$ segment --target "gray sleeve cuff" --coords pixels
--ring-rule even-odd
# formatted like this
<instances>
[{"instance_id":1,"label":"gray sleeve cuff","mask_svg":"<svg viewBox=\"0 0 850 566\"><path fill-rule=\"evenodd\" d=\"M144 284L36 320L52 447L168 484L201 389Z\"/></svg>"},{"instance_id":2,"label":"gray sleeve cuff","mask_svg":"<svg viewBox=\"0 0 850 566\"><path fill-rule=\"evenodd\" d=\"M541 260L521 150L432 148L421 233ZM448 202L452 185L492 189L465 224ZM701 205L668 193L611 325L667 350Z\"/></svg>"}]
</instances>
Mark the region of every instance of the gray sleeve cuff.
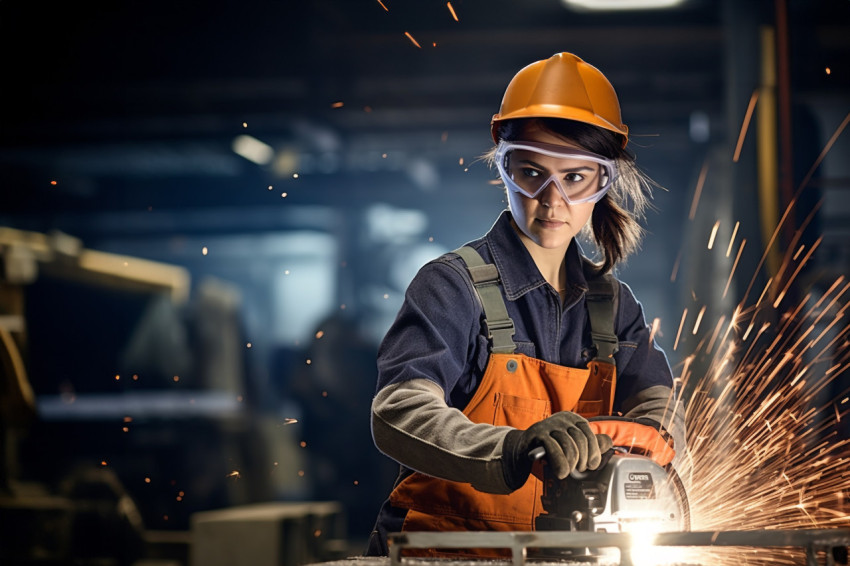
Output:
<instances>
[{"instance_id":1,"label":"gray sleeve cuff","mask_svg":"<svg viewBox=\"0 0 850 566\"><path fill-rule=\"evenodd\" d=\"M379 391L372 403L372 434L376 445L381 452L410 468L425 474L453 481L468 483L480 491L492 493L507 493L511 491L505 480L501 459L504 440L511 427L472 423L461 411L446 404L442 388L431 380L417 379L390 385Z\"/></svg>"}]
</instances>

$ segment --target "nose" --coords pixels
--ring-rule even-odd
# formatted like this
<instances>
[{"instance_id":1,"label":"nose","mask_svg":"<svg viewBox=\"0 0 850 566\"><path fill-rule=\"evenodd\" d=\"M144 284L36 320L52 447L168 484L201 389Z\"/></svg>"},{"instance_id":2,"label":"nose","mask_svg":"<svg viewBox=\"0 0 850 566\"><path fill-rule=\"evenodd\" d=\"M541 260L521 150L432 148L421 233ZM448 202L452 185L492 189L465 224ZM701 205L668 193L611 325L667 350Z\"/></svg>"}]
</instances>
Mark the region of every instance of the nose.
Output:
<instances>
[{"instance_id":1,"label":"nose","mask_svg":"<svg viewBox=\"0 0 850 566\"><path fill-rule=\"evenodd\" d=\"M538 195L538 201L545 207L550 208L562 205L566 205L566 202L557 183L554 179L550 179Z\"/></svg>"}]
</instances>

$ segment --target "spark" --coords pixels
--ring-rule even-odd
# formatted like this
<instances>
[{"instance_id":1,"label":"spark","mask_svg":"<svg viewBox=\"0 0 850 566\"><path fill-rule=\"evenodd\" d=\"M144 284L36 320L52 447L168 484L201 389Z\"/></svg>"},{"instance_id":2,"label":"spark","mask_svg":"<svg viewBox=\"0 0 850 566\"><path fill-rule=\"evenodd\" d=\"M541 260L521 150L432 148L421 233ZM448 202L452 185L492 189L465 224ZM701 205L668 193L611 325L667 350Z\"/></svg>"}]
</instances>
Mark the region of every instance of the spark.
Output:
<instances>
[{"instance_id":1,"label":"spark","mask_svg":"<svg viewBox=\"0 0 850 566\"><path fill-rule=\"evenodd\" d=\"M712 250L713 246L720 224L719 219L714 225L711 232L708 244L707 249Z\"/></svg>"},{"instance_id":2,"label":"spark","mask_svg":"<svg viewBox=\"0 0 850 566\"><path fill-rule=\"evenodd\" d=\"M682 254L681 250L677 256L671 273L670 280L671 282L675 282L680 263Z\"/></svg>"},{"instance_id":3,"label":"spark","mask_svg":"<svg viewBox=\"0 0 850 566\"><path fill-rule=\"evenodd\" d=\"M231 472L225 477L229 478L234 477L232 478L239 479L241 478L241 475L239 471L237 470L235 470Z\"/></svg>"},{"instance_id":4,"label":"spark","mask_svg":"<svg viewBox=\"0 0 850 566\"><path fill-rule=\"evenodd\" d=\"M746 239L742 239L736 258L733 263L733 265L728 278L722 297L725 298L727 293L737 266L746 243Z\"/></svg>"},{"instance_id":5,"label":"spark","mask_svg":"<svg viewBox=\"0 0 850 566\"><path fill-rule=\"evenodd\" d=\"M797 189L797 193L798 195L808 183L815 172L825 157L850 120L850 112L847 114L839 126L830 138L822 151Z\"/></svg>"},{"instance_id":6,"label":"spark","mask_svg":"<svg viewBox=\"0 0 850 566\"><path fill-rule=\"evenodd\" d=\"M409 32L405 31L404 34L417 48L421 48L421 46L416 40Z\"/></svg>"},{"instance_id":7,"label":"spark","mask_svg":"<svg viewBox=\"0 0 850 566\"><path fill-rule=\"evenodd\" d=\"M320 339L324 336L324 332L321 330L320 330L316 332L315 337L316 339Z\"/></svg>"},{"instance_id":8,"label":"spark","mask_svg":"<svg viewBox=\"0 0 850 566\"><path fill-rule=\"evenodd\" d=\"M331 108L340 108L344 106L344 102L340 101L336 101L331 104Z\"/></svg>"},{"instance_id":9,"label":"spark","mask_svg":"<svg viewBox=\"0 0 850 566\"><path fill-rule=\"evenodd\" d=\"M674 348L673 346L674 351L677 349L682 328L684 324L687 314L688 310L686 307L683 312L679 327L677 333L676 339L674 343Z\"/></svg>"},{"instance_id":10,"label":"spark","mask_svg":"<svg viewBox=\"0 0 850 566\"><path fill-rule=\"evenodd\" d=\"M742 125L739 135L733 158L733 162L738 162L743 144L759 94L757 88L751 96Z\"/></svg>"},{"instance_id":11,"label":"spark","mask_svg":"<svg viewBox=\"0 0 850 566\"><path fill-rule=\"evenodd\" d=\"M703 164L702 168L699 175L695 191L689 214L690 221L694 219L697 207L708 170L708 159L706 159Z\"/></svg>"},{"instance_id":12,"label":"spark","mask_svg":"<svg viewBox=\"0 0 850 566\"><path fill-rule=\"evenodd\" d=\"M208 249L205 245L202 249L202 255L206 256L207 254L208 256Z\"/></svg>"},{"instance_id":13,"label":"spark","mask_svg":"<svg viewBox=\"0 0 850 566\"><path fill-rule=\"evenodd\" d=\"M825 73L828 75L832 74L831 73L831 69L830 67L826 67L825 69Z\"/></svg>"},{"instance_id":14,"label":"spark","mask_svg":"<svg viewBox=\"0 0 850 566\"><path fill-rule=\"evenodd\" d=\"M729 258L738 230L741 222L736 222L733 231L725 256Z\"/></svg>"},{"instance_id":15,"label":"spark","mask_svg":"<svg viewBox=\"0 0 850 566\"><path fill-rule=\"evenodd\" d=\"M299 421L298 420L294 418L284 418L283 424L284 426L288 425L295 424Z\"/></svg>"},{"instance_id":16,"label":"spark","mask_svg":"<svg viewBox=\"0 0 850 566\"><path fill-rule=\"evenodd\" d=\"M451 15L455 21L459 21L458 17L451 3L452 2L447 2L447 6L449 11L450 11Z\"/></svg>"},{"instance_id":17,"label":"spark","mask_svg":"<svg viewBox=\"0 0 850 566\"><path fill-rule=\"evenodd\" d=\"M706 306L704 305L699 312L692 331L692 334L695 335L697 334L698 330L704 314L706 310Z\"/></svg>"},{"instance_id":18,"label":"spark","mask_svg":"<svg viewBox=\"0 0 850 566\"><path fill-rule=\"evenodd\" d=\"M389 11L385 4L381 1L383 0L377 0L377 1L384 10L388 12Z\"/></svg>"},{"instance_id":19,"label":"spark","mask_svg":"<svg viewBox=\"0 0 850 566\"><path fill-rule=\"evenodd\" d=\"M653 319L649 338L649 342L652 343L655 337L658 333L660 326L660 318L657 317Z\"/></svg>"}]
</instances>

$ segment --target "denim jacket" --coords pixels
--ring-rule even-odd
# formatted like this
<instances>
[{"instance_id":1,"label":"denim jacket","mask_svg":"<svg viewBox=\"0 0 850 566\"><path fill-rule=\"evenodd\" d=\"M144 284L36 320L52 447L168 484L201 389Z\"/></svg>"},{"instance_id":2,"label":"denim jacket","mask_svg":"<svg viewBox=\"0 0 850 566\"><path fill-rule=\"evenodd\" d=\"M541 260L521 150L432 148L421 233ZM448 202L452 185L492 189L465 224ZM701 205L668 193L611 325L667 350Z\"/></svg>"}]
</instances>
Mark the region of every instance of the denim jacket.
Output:
<instances>
[{"instance_id":1,"label":"denim jacket","mask_svg":"<svg viewBox=\"0 0 850 566\"><path fill-rule=\"evenodd\" d=\"M402 307L379 348L377 390L402 381L425 378L438 384L445 393L447 405L462 410L474 393L488 362L489 342L483 327L483 312L464 263L456 254L448 253L423 266L408 287ZM574 239L566 251L567 291L563 305L557 291L547 283L512 226L510 212L504 211L484 237L469 243L487 263L495 263L502 278L502 291L508 313L514 323L517 352L563 366L584 367L593 355L588 313L585 302L586 264ZM619 339L619 351L615 355L618 379L613 411L621 411L623 401L652 386L673 387L672 373L665 353L651 338L642 307L626 284L620 281L614 327Z\"/></svg>"}]
</instances>

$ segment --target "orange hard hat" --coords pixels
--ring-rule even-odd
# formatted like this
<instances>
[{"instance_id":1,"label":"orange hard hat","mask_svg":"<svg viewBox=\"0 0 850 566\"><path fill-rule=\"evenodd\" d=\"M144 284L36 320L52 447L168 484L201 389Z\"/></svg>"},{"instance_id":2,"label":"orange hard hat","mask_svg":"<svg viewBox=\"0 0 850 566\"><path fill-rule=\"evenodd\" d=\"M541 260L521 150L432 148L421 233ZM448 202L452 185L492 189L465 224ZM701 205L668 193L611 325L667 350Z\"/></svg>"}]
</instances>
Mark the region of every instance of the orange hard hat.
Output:
<instances>
[{"instance_id":1,"label":"orange hard hat","mask_svg":"<svg viewBox=\"0 0 850 566\"><path fill-rule=\"evenodd\" d=\"M573 54L561 52L548 59L535 62L521 69L510 82L504 94L499 113L495 114L491 122L491 131L494 141L498 143L499 122L520 118L557 118L573 120L600 127L621 135L623 148L628 140L628 127L622 123L619 101L613 86L599 70Z\"/></svg>"}]
</instances>

